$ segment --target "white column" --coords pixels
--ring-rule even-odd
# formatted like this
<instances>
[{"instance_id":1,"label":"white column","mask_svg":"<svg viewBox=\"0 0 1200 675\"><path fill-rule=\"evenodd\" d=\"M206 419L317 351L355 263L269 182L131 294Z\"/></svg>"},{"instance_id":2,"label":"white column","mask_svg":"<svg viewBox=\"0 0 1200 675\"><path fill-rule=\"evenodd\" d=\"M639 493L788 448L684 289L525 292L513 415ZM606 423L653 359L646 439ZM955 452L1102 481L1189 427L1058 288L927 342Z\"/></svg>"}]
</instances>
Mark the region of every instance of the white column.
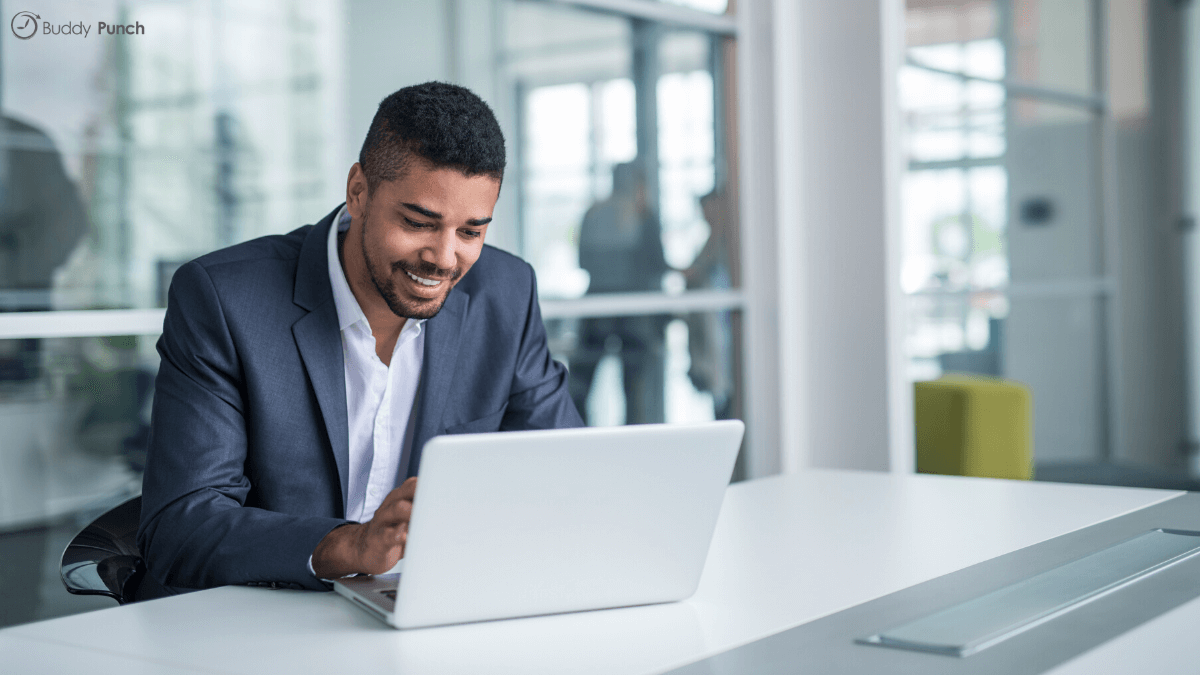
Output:
<instances>
[{"instance_id":1,"label":"white column","mask_svg":"<svg viewBox=\"0 0 1200 675\"><path fill-rule=\"evenodd\" d=\"M912 471L912 396L904 373L899 276L897 69L901 59L903 0L748 0L740 4L739 87L742 108L744 264L748 306L747 358L751 439L749 473L754 476L809 467L831 467Z\"/></svg>"}]
</instances>

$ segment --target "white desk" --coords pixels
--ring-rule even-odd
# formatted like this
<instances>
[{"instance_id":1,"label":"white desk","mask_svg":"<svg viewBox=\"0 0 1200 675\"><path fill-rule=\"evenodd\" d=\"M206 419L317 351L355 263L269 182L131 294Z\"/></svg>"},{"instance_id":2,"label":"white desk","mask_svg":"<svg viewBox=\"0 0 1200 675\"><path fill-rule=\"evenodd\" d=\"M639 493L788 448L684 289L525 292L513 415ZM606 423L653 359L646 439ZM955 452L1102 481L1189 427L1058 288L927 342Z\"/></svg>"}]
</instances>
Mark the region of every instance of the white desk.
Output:
<instances>
[{"instance_id":1,"label":"white desk","mask_svg":"<svg viewBox=\"0 0 1200 675\"><path fill-rule=\"evenodd\" d=\"M6 672L168 673L375 672L432 673L659 673L983 561L1175 497L1177 492L927 476L899 476L862 472L814 471L733 485L729 489L700 587L692 600L674 604L411 631L393 631L334 594L231 587L0 630L0 668ZM1131 663L1145 666L1148 653L1165 663L1183 663L1184 651L1147 652L1161 634L1195 626L1200 616L1200 602L1191 602L1062 666L1056 673L1093 673Z\"/></svg>"}]
</instances>

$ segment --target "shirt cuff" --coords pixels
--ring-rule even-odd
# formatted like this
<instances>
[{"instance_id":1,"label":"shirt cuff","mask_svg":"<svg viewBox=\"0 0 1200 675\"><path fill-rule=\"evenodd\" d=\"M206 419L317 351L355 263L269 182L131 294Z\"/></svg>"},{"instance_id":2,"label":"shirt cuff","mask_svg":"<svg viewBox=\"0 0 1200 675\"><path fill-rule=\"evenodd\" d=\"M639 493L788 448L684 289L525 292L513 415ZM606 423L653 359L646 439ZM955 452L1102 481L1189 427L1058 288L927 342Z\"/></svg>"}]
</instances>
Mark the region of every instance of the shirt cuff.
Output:
<instances>
[{"instance_id":1,"label":"shirt cuff","mask_svg":"<svg viewBox=\"0 0 1200 675\"><path fill-rule=\"evenodd\" d=\"M313 557L310 553L307 564L308 572L315 577L317 577L312 564ZM340 578L345 578L349 576L355 576L355 574L351 574L340 577L326 578L318 577L319 580L328 583L332 583L335 579Z\"/></svg>"}]
</instances>

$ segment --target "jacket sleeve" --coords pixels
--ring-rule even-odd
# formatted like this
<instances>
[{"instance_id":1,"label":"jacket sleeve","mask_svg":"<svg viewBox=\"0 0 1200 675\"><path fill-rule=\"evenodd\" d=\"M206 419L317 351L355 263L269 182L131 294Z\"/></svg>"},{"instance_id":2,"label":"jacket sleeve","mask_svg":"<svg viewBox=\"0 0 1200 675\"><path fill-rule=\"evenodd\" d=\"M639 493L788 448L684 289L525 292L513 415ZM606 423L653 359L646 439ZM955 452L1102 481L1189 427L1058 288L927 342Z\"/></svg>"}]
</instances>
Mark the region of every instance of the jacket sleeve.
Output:
<instances>
[{"instance_id":1,"label":"jacket sleeve","mask_svg":"<svg viewBox=\"0 0 1200 675\"><path fill-rule=\"evenodd\" d=\"M552 358L548 349L546 331L541 317L536 286L536 279L530 267L529 305L526 312L508 404L500 427L502 431L515 430L583 427L584 423L569 394L567 367Z\"/></svg>"},{"instance_id":2,"label":"jacket sleeve","mask_svg":"<svg viewBox=\"0 0 1200 675\"><path fill-rule=\"evenodd\" d=\"M265 585L324 590L326 586L309 572L308 559L318 543L331 530L347 521L334 518L296 516L243 506L252 487L244 469L248 448L242 376L239 356L211 278L202 266L194 261L180 268L172 281L163 333L157 345L161 362L156 381L138 543L149 573L161 584L178 589L198 589L231 584Z\"/></svg>"}]
</instances>

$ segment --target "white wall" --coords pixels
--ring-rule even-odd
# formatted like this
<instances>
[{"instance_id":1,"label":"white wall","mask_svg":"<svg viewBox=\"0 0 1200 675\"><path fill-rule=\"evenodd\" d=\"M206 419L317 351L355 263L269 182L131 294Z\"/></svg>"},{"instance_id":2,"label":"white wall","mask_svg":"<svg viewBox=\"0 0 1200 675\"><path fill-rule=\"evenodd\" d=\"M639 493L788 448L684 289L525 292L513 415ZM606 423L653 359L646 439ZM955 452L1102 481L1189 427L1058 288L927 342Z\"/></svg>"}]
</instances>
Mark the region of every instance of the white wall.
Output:
<instances>
[{"instance_id":1,"label":"white wall","mask_svg":"<svg viewBox=\"0 0 1200 675\"><path fill-rule=\"evenodd\" d=\"M818 467L912 471L912 396L903 374L899 320L897 190L898 163L896 88L903 0L751 0L740 4L740 92L742 106L744 262L749 297L747 355L752 385L748 400L753 438L749 469L751 475Z\"/></svg>"}]
</instances>

